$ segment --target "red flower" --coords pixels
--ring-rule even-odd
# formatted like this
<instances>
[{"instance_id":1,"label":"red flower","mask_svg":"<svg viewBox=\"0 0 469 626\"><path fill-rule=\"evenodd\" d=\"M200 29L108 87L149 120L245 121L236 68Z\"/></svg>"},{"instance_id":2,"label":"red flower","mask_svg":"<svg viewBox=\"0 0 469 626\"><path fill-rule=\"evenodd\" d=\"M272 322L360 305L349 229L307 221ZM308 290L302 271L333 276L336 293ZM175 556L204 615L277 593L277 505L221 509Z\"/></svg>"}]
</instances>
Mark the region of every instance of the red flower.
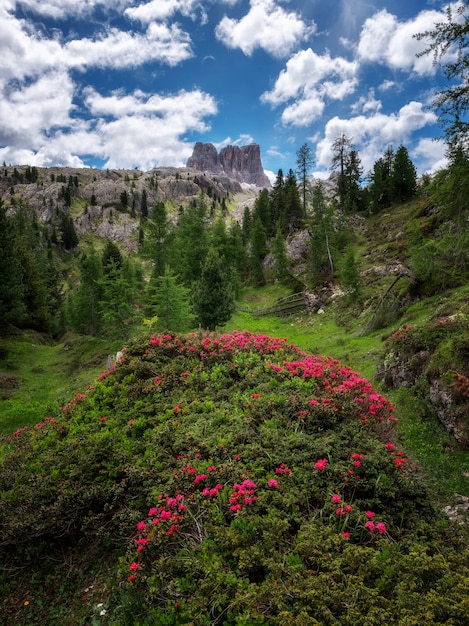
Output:
<instances>
[{"instance_id":1,"label":"red flower","mask_svg":"<svg viewBox=\"0 0 469 626\"><path fill-rule=\"evenodd\" d=\"M323 458L316 461L314 465L315 469L319 470L321 471L325 469L328 464L328 460L327 458Z\"/></svg>"}]
</instances>

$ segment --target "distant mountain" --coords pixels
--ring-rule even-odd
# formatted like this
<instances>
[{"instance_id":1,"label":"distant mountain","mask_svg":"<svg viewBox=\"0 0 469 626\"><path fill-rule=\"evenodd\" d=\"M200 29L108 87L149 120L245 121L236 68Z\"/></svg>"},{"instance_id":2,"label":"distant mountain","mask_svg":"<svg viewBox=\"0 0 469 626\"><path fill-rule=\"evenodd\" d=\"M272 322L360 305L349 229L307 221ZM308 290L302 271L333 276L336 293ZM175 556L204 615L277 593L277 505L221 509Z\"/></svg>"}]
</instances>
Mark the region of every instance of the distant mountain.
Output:
<instances>
[{"instance_id":1,"label":"distant mountain","mask_svg":"<svg viewBox=\"0 0 469 626\"><path fill-rule=\"evenodd\" d=\"M187 162L187 167L204 172L215 174L224 174L233 179L241 183L245 183L254 185L260 188L269 188L271 184L263 169L261 159L259 145L255 143L240 147L231 145L225 147L218 153L215 147L212 143L208 143L196 142L192 155Z\"/></svg>"}]
</instances>

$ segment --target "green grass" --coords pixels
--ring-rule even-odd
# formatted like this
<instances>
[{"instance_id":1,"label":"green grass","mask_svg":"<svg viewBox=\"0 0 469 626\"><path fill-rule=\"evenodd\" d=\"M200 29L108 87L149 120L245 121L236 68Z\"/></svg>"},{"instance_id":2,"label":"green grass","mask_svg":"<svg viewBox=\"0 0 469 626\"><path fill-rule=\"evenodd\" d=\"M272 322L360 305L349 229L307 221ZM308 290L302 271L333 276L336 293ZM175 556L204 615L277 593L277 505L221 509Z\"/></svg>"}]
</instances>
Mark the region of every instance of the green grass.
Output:
<instances>
[{"instance_id":1,"label":"green grass","mask_svg":"<svg viewBox=\"0 0 469 626\"><path fill-rule=\"evenodd\" d=\"M110 342L90 337L78 337L68 334L61 343L45 343L41 335L30 332L17 337L4 340L2 348L7 357L0 361L0 380L3 375L17 380L17 388L0 389L0 432L10 433L22 426L37 423L47 416L52 415L77 392L86 389L107 365L107 353L116 353L117 347Z\"/></svg>"}]
</instances>

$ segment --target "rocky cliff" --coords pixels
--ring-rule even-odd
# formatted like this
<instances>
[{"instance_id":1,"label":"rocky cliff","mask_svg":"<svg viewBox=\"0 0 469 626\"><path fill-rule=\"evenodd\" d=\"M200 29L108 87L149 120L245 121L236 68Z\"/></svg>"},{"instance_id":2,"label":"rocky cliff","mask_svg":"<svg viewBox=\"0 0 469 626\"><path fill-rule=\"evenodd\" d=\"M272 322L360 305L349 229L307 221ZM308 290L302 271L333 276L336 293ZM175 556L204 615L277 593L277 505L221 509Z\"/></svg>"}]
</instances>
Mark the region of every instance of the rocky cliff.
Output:
<instances>
[{"instance_id":1,"label":"rocky cliff","mask_svg":"<svg viewBox=\"0 0 469 626\"><path fill-rule=\"evenodd\" d=\"M197 142L194 147L193 153L187 162L187 167L201 171L214 174L223 174L241 183L246 183L254 185L260 188L266 188L270 187L270 182L263 170L260 153L260 148L258 144L250 144L242 147L234 146L227 146L218 153L214 145L210 143Z\"/></svg>"}]
</instances>

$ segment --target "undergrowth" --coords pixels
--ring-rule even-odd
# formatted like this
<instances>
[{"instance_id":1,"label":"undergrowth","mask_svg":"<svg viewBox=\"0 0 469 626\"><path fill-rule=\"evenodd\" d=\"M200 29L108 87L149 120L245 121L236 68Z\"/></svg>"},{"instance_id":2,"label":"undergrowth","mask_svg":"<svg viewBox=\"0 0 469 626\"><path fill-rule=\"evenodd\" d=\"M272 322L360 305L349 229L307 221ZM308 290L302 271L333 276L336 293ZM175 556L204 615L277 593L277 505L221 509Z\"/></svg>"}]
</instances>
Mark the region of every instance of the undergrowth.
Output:
<instances>
[{"instance_id":1,"label":"undergrowth","mask_svg":"<svg viewBox=\"0 0 469 626\"><path fill-rule=\"evenodd\" d=\"M64 405L60 416L44 418L33 427L22 428L2 440L5 453L0 470L0 517L3 602L1 609L5 623L101 625L204 624L468 624L469 573L466 528L452 525L434 507L421 472L398 442L394 407L364 377L332 357L314 356L287 341L262 334L235 331L223 334L155 335L130 342L119 365L102 373L98 381Z\"/></svg>"}]
</instances>

